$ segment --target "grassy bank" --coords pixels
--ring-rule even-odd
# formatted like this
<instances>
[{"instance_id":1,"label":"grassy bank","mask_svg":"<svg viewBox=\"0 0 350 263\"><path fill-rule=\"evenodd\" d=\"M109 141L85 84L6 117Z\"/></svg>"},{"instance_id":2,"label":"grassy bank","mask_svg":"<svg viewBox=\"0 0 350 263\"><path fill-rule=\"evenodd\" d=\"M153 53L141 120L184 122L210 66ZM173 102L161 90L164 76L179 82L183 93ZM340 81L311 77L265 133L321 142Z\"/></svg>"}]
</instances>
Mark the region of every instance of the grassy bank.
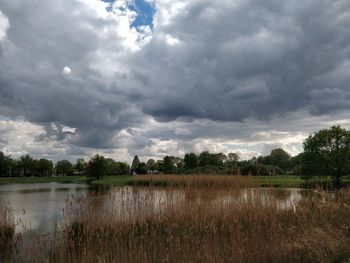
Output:
<instances>
[{"instance_id":1,"label":"grassy bank","mask_svg":"<svg viewBox=\"0 0 350 263\"><path fill-rule=\"evenodd\" d=\"M40 183L48 183L52 182L63 183L86 183L88 179L84 176L64 176L60 177L24 177L0 178L0 184L21 184Z\"/></svg>"},{"instance_id":2,"label":"grassy bank","mask_svg":"<svg viewBox=\"0 0 350 263\"><path fill-rule=\"evenodd\" d=\"M122 186L131 185L132 180L132 176L126 175L124 176L105 176L98 180L92 180L91 179L90 184L95 185L105 185L118 186Z\"/></svg>"},{"instance_id":3,"label":"grassy bank","mask_svg":"<svg viewBox=\"0 0 350 263\"><path fill-rule=\"evenodd\" d=\"M7 178L0 178L0 185L5 184L19 184L42 183L48 183L52 182L63 183L85 183L93 185L103 185L120 186L124 186L130 184L132 177L127 175L125 176L106 176L98 180L84 176L73 176L51 177L25 177L17 178L19 177Z\"/></svg>"},{"instance_id":4,"label":"grassy bank","mask_svg":"<svg viewBox=\"0 0 350 263\"><path fill-rule=\"evenodd\" d=\"M303 177L299 176L241 176L210 175L144 175L142 176L133 176L132 184L136 185L151 186L170 186L177 187L175 186L204 187L208 186L213 187L262 187L299 188L314 188L322 185L325 188L332 186L332 178L328 177L323 178L319 177L313 177L309 180L307 180ZM348 185L350 182L347 177L342 178L343 185Z\"/></svg>"},{"instance_id":5,"label":"grassy bank","mask_svg":"<svg viewBox=\"0 0 350 263\"><path fill-rule=\"evenodd\" d=\"M313 188L320 185L324 185L332 186L332 178L311 177L313 178L308 180L300 176L288 176L284 175L280 176L236 176L214 175L144 175L134 176L126 175L124 176L105 176L98 180L81 176L46 177L33 177L11 178L0 178L0 184L10 184L47 183L53 182L62 183L87 183L93 185L101 185L120 186L131 185L154 186L198 186L202 186L233 187L239 186L242 187L270 187L291 188L295 187L300 188ZM342 180L343 185L349 185L350 183L349 177L343 177Z\"/></svg>"}]
</instances>

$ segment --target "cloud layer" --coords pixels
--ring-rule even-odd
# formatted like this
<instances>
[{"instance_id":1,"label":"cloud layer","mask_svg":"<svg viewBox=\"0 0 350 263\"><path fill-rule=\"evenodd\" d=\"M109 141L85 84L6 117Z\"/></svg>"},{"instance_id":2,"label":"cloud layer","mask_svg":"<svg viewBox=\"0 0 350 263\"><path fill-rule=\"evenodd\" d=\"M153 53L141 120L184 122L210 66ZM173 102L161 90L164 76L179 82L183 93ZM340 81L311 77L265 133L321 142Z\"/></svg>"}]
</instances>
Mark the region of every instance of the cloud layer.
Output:
<instances>
[{"instance_id":1,"label":"cloud layer","mask_svg":"<svg viewBox=\"0 0 350 263\"><path fill-rule=\"evenodd\" d=\"M302 141L308 133L337 121L347 126L344 115L350 108L350 2L345 0L332 1L326 0L287 1L265 0L193 0L147 0L147 4L153 6L153 25L135 25L134 21L142 11L131 7L133 1L121 0L110 2L83 0L54 0L47 2L36 0L27 3L19 0L2 0L0 6L0 116L3 120L3 129L25 123L32 132L33 148L12 138L18 131L1 136L0 145L9 153L17 155L25 152L34 153L38 147L52 158L85 156L99 151L128 161L133 154L161 157L166 154L182 154L187 151L239 151L244 158L269 151L269 145L281 145L294 154L300 151Z\"/></svg>"}]
</instances>

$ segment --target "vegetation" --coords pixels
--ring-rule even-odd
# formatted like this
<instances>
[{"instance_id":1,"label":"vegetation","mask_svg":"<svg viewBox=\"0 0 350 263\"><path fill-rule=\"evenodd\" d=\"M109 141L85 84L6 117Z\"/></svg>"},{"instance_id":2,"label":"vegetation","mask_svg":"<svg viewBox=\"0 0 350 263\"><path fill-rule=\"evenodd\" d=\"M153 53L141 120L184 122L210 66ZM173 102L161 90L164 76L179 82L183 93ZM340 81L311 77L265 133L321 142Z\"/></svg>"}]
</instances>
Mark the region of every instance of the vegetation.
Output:
<instances>
[{"instance_id":1,"label":"vegetation","mask_svg":"<svg viewBox=\"0 0 350 263\"><path fill-rule=\"evenodd\" d=\"M15 243L15 220L13 216L13 212L11 208L6 205L2 204L0 199L0 262L4 262L10 259L12 255Z\"/></svg>"},{"instance_id":2,"label":"vegetation","mask_svg":"<svg viewBox=\"0 0 350 263\"><path fill-rule=\"evenodd\" d=\"M163 190L160 195L158 191L144 191L140 187L129 192L124 188L117 188L104 199L97 197L93 199L79 198L68 200L61 228L57 228L51 237L33 236L29 254L23 246L19 246L19 251L14 251L12 261L69 262L231 262L344 262L349 258L350 236L350 189L339 190L336 194L323 192L305 196L303 200L292 205L282 206L280 202L289 196L256 195L249 190L242 195L243 188L231 186L229 191L225 188L201 184L201 187L193 188L182 187L181 192L175 191L170 187ZM132 198L128 197L132 193Z\"/></svg>"},{"instance_id":3,"label":"vegetation","mask_svg":"<svg viewBox=\"0 0 350 263\"><path fill-rule=\"evenodd\" d=\"M350 132L338 126L334 126L329 129L324 129L312 135L304 142L303 165L305 174L313 175L317 174L322 175L330 175L334 177L335 184L339 186L341 177L350 174Z\"/></svg>"},{"instance_id":4,"label":"vegetation","mask_svg":"<svg viewBox=\"0 0 350 263\"><path fill-rule=\"evenodd\" d=\"M84 175L99 180L103 177L108 176L136 174L204 174L258 176L267 176L296 175L303 176L307 184L319 179L318 176L332 176L337 187L341 185L340 179L350 175L350 132L338 126L334 126L329 129L323 129L307 138L304 143L304 151L298 155L293 157L281 148L273 149L269 155L256 157L249 160L239 160L239 156L235 153L212 153L205 151L199 154L191 153L185 154L183 158L172 156L166 156L161 160L150 159L145 162L141 162L136 154L130 167L126 162L119 162L101 155L96 155L88 161L79 158L74 165L68 160L58 161L54 167L51 160L43 159L37 160L28 155L23 155L17 161L0 152L0 177L50 176L55 175L61 176Z\"/></svg>"},{"instance_id":5,"label":"vegetation","mask_svg":"<svg viewBox=\"0 0 350 263\"><path fill-rule=\"evenodd\" d=\"M214 175L146 175L148 176L139 175L132 177L130 184L138 186L153 186L182 187L194 187L196 188L206 186L221 188L242 187L246 188L253 187L268 187L291 188L315 188L332 189L333 187L332 177L313 177L311 180L301 176L293 176L289 175L279 176L236 176ZM343 185L345 186L350 184L350 177L343 177Z\"/></svg>"},{"instance_id":6,"label":"vegetation","mask_svg":"<svg viewBox=\"0 0 350 263\"><path fill-rule=\"evenodd\" d=\"M99 155L95 155L90 161L88 165L87 171L87 175L90 177L94 177L98 180L108 173L109 166L107 161L103 156Z\"/></svg>"}]
</instances>

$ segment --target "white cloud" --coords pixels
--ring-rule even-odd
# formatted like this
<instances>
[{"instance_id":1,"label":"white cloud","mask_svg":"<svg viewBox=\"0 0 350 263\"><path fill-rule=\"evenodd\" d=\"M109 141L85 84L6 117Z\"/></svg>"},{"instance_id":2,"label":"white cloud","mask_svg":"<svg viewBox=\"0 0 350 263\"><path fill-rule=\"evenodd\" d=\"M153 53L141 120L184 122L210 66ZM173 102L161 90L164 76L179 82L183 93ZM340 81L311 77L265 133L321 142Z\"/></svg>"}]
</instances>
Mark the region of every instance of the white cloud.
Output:
<instances>
[{"instance_id":1,"label":"white cloud","mask_svg":"<svg viewBox=\"0 0 350 263\"><path fill-rule=\"evenodd\" d=\"M8 28L9 30L10 25L9 20L5 15L5 14L2 13L0 9L0 40L1 42L4 38L5 39Z\"/></svg>"},{"instance_id":2,"label":"white cloud","mask_svg":"<svg viewBox=\"0 0 350 263\"><path fill-rule=\"evenodd\" d=\"M68 75L72 73L72 71L70 67L65 66L62 70L62 74L64 75Z\"/></svg>"}]
</instances>

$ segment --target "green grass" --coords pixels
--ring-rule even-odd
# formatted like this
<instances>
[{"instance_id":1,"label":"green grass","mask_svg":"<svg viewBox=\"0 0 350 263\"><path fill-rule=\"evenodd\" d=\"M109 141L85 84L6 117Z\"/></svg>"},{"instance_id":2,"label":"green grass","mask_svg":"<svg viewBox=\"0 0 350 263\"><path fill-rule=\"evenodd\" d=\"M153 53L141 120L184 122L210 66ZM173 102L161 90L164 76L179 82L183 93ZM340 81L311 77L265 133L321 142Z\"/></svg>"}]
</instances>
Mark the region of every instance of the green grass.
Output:
<instances>
[{"instance_id":1,"label":"green grass","mask_svg":"<svg viewBox=\"0 0 350 263\"><path fill-rule=\"evenodd\" d=\"M126 175L122 176L106 176L98 180L94 180L90 181L90 184L95 185L104 185L121 186L130 185L132 181L132 176Z\"/></svg>"},{"instance_id":2,"label":"green grass","mask_svg":"<svg viewBox=\"0 0 350 263\"><path fill-rule=\"evenodd\" d=\"M84 176L63 176L61 177L20 177L4 178L0 178L0 184L21 184L40 183L48 183L52 182L63 183L86 183L88 179Z\"/></svg>"},{"instance_id":3,"label":"green grass","mask_svg":"<svg viewBox=\"0 0 350 263\"><path fill-rule=\"evenodd\" d=\"M62 177L38 177L4 178L0 178L0 184L19 184L42 183L48 183L52 182L63 183L86 183L94 185L102 185L123 186L129 184L132 180L132 176L106 176L99 180L94 180L93 178L89 178L85 176L64 176Z\"/></svg>"}]
</instances>

